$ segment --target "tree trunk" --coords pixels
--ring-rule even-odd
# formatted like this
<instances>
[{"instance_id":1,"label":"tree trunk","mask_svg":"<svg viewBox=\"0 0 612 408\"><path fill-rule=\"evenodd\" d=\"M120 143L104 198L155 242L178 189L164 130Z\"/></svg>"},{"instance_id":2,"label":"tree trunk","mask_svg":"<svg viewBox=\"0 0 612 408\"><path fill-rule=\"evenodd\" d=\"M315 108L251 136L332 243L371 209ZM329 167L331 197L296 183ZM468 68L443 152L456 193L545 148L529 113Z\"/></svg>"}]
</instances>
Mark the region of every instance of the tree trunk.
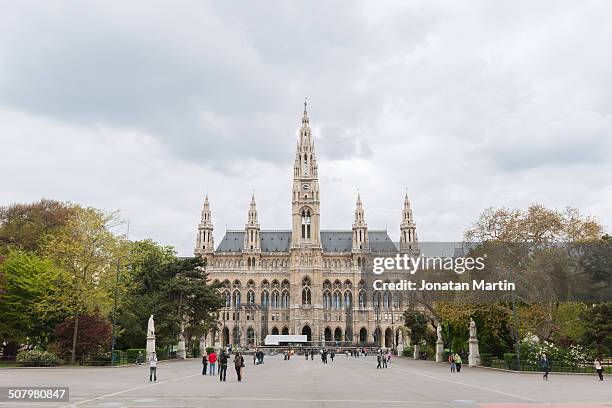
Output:
<instances>
[{"instance_id":1,"label":"tree trunk","mask_svg":"<svg viewBox=\"0 0 612 408\"><path fill-rule=\"evenodd\" d=\"M76 358L76 352L77 338L78 330L79 316L78 311L75 312L74 327L72 344L71 359L71 364L75 364Z\"/></svg>"}]
</instances>

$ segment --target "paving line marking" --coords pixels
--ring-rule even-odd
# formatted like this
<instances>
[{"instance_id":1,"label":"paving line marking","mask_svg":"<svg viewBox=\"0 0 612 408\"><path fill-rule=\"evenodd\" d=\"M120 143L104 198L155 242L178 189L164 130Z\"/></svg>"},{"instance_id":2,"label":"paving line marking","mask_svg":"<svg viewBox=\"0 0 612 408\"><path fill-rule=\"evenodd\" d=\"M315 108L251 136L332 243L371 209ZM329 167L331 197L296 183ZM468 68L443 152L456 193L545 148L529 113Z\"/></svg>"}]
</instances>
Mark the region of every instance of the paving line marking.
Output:
<instances>
[{"instance_id":1,"label":"paving line marking","mask_svg":"<svg viewBox=\"0 0 612 408\"><path fill-rule=\"evenodd\" d=\"M202 374L193 374L188 376L178 377L173 379L157 382L152 383L128 389L107 394L80 401L75 403L64 405L64 407L73 407L94 401L111 397L125 393L138 390L152 387L156 385L168 383L178 381L198 376Z\"/></svg>"}]
</instances>

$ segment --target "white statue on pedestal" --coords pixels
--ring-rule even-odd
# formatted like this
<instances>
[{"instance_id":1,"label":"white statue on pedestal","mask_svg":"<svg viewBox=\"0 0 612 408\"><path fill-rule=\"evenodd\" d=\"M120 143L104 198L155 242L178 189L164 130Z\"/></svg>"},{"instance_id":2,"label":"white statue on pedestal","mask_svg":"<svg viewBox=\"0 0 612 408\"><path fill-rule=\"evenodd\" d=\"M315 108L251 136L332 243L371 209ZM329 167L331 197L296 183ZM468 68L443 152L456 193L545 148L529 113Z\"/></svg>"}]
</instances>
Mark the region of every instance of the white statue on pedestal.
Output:
<instances>
[{"instance_id":1,"label":"white statue on pedestal","mask_svg":"<svg viewBox=\"0 0 612 408\"><path fill-rule=\"evenodd\" d=\"M469 327L469 331L470 339L476 339L477 331L476 325L473 319L474 318L470 318Z\"/></svg>"},{"instance_id":2,"label":"white statue on pedestal","mask_svg":"<svg viewBox=\"0 0 612 408\"><path fill-rule=\"evenodd\" d=\"M156 348L155 343L155 331L154 324L153 315L151 315L148 321L147 329L146 346L146 357L148 361L152 354L155 353Z\"/></svg>"},{"instance_id":3,"label":"white statue on pedestal","mask_svg":"<svg viewBox=\"0 0 612 408\"><path fill-rule=\"evenodd\" d=\"M148 321L147 336L153 336L155 335L154 324L153 315L150 315L150 317Z\"/></svg>"},{"instance_id":4,"label":"white statue on pedestal","mask_svg":"<svg viewBox=\"0 0 612 408\"><path fill-rule=\"evenodd\" d=\"M442 329L441 324L440 322L436 322L437 341L436 342L436 362L440 363L445 361L444 360L444 346L442 336Z\"/></svg>"},{"instance_id":5,"label":"white statue on pedestal","mask_svg":"<svg viewBox=\"0 0 612 408\"><path fill-rule=\"evenodd\" d=\"M469 366L476 366L480 365L480 361L479 348L478 340L476 336L477 334L477 330L476 325L473 319L474 318L470 318L469 329L469 333L470 337L468 342L469 346L469 350L468 361Z\"/></svg>"}]
</instances>

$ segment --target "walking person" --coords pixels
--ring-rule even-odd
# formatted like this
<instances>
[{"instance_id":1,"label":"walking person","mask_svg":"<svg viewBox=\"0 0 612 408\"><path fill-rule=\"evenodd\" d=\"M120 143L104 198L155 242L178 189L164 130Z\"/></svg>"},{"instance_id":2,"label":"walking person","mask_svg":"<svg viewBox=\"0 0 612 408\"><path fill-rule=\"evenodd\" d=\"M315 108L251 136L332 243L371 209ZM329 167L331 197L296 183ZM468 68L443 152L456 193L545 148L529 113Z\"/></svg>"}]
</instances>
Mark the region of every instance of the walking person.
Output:
<instances>
[{"instance_id":1,"label":"walking person","mask_svg":"<svg viewBox=\"0 0 612 408\"><path fill-rule=\"evenodd\" d=\"M330 353L330 357L332 362L334 361L335 353L336 352L332 351Z\"/></svg>"},{"instance_id":2,"label":"walking person","mask_svg":"<svg viewBox=\"0 0 612 408\"><path fill-rule=\"evenodd\" d=\"M149 361L150 373L149 381L157 381L156 371L157 367L157 360L158 362L155 351L153 352L150 357Z\"/></svg>"},{"instance_id":3,"label":"walking person","mask_svg":"<svg viewBox=\"0 0 612 408\"><path fill-rule=\"evenodd\" d=\"M236 352L235 355L234 360L234 364L237 375L237 378L240 383L242 379L242 372L244 367L245 367L244 363L244 359L240 352Z\"/></svg>"},{"instance_id":4,"label":"walking person","mask_svg":"<svg viewBox=\"0 0 612 408\"><path fill-rule=\"evenodd\" d=\"M202 375L206 375L207 374L208 356L206 353L205 351L202 357Z\"/></svg>"},{"instance_id":5,"label":"walking person","mask_svg":"<svg viewBox=\"0 0 612 408\"><path fill-rule=\"evenodd\" d=\"M210 375L215 375L215 367L217 359L217 356L213 349L208 355L208 360L210 368L209 371L210 371Z\"/></svg>"},{"instance_id":6,"label":"walking person","mask_svg":"<svg viewBox=\"0 0 612 408\"><path fill-rule=\"evenodd\" d=\"M454 354L454 359L456 368L456 372L459 373L461 369L462 361L461 356L457 353Z\"/></svg>"},{"instance_id":7,"label":"walking person","mask_svg":"<svg viewBox=\"0 0 612 408\"><path fill-rule=\"evenodd\" d=\"M142 364L143 360L143 356L142 351L139 351L138 354L136 362L139 367Z\"/></svg>"},{"instance_id":8,"label":"walking person","mask_svg":"<svg viewBox=\"0 0 612 408\"><path fill-rule=\"evenodd\" d=\"M219 373L220 381L226 381L227 367L228 360L228 356L227 352L224 350L220 353L219 358Z\"/></svg>"},{"instance_id":9,"label":"walking person","mask_svg":"<svg viewBox=\"0 0 612 408\"><path fill-rule=\"evenodd\" d=\"M314 349L310 351L311 361L315 360L314 359L315 352Z\"/></svg>"},{"instance_id":10,"label":"walking person","mask_svg":"<svg viewBox=\"0 0 612 408\"><path fill-rule=\"evenodd\" d=\"M594 365L600 381L603 381L603 371L602 362L600 357L597 357L595 360Z\"/></svg>"},{"instance_id":11,"label":"walking person","mask_svg":"<svg viewBox=\"0 0 612 408\"><path fill-rule=\"evenodd\" d=\"M548 376L550 369L551 364L550 361L546 355L547 354L542 354L542 357L540 361L540 365L541 367L544 371L543 379L547 381L548 381Z\"/></svg>"},{"instance_id":12,"label":"walking person","mask_svg":"<svg viewBox=\"0 0 612 408\"><path fill-rule=\"evenodd\" d=\"M448 361L450 365L450 369L451 373L454 373L456 370L455 360L454 357L454 353L451 352L448 357Z\"/></svg>"},{"instance_id":13,"label":"walking person","mask_svg":"<svg viewBox=\"0 0 612 408\"><path fill-rule=\"evenodd\" d=\"M382 367L381 365L382 363L382 356L380 352L379 352L377 356L377 361L378 363L376 368L379 369L383 368Z\"/></svg>"},{"instance_id":14,"label":"walking person","mask_svg":"<svg viewBox=\"0 0 612 408\"><path fill-rule=\"evenodd\" d=\"M387 357L385 352L383 351L381 351L382 365L382 367L383 369L388 368L387 361Z\"/></svg>"}]
</instances>

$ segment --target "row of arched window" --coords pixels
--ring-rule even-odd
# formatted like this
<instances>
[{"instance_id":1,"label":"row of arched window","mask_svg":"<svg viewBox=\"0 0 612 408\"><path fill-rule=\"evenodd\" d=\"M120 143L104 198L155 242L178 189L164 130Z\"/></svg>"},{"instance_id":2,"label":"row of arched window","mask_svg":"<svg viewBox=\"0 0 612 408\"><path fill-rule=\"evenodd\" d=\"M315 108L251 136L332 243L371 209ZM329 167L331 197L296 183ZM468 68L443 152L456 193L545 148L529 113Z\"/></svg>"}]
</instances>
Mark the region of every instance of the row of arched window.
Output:
<instances>
[{"instance_id":1,"label":"row of arched window","mask_svg":"<svg viewBox=\"0 0 612 408\"><path fill-rule=\"evenodd\" d=\"M323 308L337 310L354 307L353 300L352 284L349 279L343 283L337 280L332 283L327 279L323 283ZM273 279L271 285L267 280L263 280L261 284L260 303L261 307L276 309L288 309L290 305L290 285L287 279L280 283ZM387 291L378 291L372 294L371 304L374 308L391 309L401 309L401 294ZM242 304L241 293L241 284L239 280L235 280L232 285L227 279L223 284L222 290L224 294L226 307L238 307ZM312 305L312 285L309 277L305 277L302 281L301 300L301 305ZM366 308L368 304L367 294L365 289L366 285L364 281L360 281L357 302L357 307L361 309ZM246 305L256 305L255 283L252 279L247 282Z\"/></svg>"}]
</instances>

